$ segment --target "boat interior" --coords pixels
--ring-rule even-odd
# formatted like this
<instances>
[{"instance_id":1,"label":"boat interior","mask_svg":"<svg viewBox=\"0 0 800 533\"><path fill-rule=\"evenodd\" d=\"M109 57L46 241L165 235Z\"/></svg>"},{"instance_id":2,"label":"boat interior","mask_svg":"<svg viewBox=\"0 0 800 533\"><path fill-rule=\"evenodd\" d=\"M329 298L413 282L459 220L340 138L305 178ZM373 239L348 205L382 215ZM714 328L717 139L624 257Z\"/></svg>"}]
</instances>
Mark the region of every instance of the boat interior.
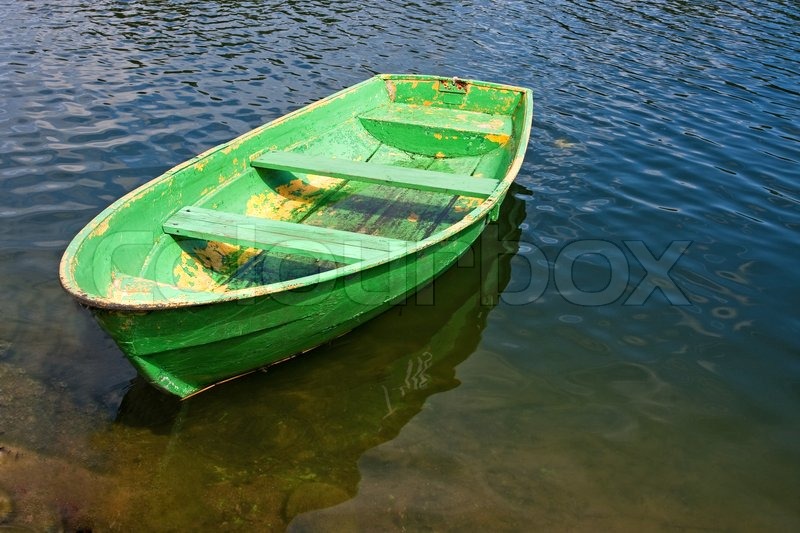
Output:
<instances>
[{"instance_id":1,"label":"boat interior","mask_svg":"<svg viewBox=\"0 0 800 533\"><path fill-rule=\"evenodd\" d=\"M506 88L422 77L373 79L280 119L171 171L165 178L127 202L130 209L150 198L154 205L166 196L172 208L141 210L158 223L157 231L121 255L116 250L109 260L110 278L103 284L108 298L151 298L155 287L164 299L175 291L222 292L294 280L387 253L391 247L430 238L463 219L494 192L516 157L526 111L524 93Z\"/></svg>"}]
</instances>

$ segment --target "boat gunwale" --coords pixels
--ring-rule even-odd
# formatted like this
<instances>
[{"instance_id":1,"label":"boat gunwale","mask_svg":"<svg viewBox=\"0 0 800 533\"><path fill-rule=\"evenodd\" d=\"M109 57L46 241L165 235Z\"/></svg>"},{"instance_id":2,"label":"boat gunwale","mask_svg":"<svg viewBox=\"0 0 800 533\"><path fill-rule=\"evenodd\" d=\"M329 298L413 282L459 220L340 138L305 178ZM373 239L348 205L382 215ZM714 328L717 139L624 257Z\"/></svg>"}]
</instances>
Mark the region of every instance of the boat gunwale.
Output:
<instances>
[{"instance_id":1,"label":"boat gunwale","mask_svg":"<svg viewBox=\"0 0 800 533\"><path fill-rule=\"evenodd\" d=\"M157 177L146 182L119 198L94 217L72 240L62 256L59 267L59 277L62 287L82 304L98 309L135 312L139 312L196 307L263 297L333 280L371 269L409 255L416 254L459 233L484 219L506 193L520 170L529 142L533 113L532 91L527 88L469 79L461 80L469 84L521 93L519 105L524 105L524 113L521 120L521 131L512 161L494 191L459 221L443 230L420 241L408 241L408 246L371 260L357 262L323 272L280 282L217 293L182 291L186 298L173 298L156 301L128 302L106 296L90 294L81 289L76 280L72 269L79 250L90 235L117 212L122 205L134 201L157 183L167 180L186 168L192 166L218 152L240 143L268 129L359 89L377 79L385 81L394 80L426 81L448 79L444 76L413 74L380 74L331 94L255 128L231 140L215 146L169 169Z\"/></svg>"}]
</instances>

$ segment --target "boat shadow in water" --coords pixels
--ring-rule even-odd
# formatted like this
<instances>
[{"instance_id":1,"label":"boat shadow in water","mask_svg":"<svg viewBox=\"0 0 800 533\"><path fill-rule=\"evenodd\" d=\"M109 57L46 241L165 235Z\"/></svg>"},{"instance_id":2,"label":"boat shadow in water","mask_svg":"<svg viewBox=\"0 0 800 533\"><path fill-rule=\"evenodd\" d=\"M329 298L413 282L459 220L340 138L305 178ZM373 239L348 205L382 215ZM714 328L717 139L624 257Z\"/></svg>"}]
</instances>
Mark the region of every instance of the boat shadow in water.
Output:
<instances>
[{"instance_id":1,"label":"boat shadow in water","mask_svg":"<svg viewBox=\"0 0 800 533\"><path fill-rule=\"evenodd\" d=\"M349 334L292 361L228 382L182 402L153 388L137 377L120 404L116 423L96 441L108 449L113 475L130 483L128 494L137 509L149 509L146 516L137 516L137 526L178 529L220 525L282 529L299 513L339 504L355 496L360 477L357 462L364 452L393 438L421 410L427 397L459 386L454 369L477 349L487 316L510 279L511 259L517 251L521 224L525 217L524 203L514 195L523 189L515 184L505 202L498 223L490 225L460 262L423 290Z\"/></svg>"}]
</instances>

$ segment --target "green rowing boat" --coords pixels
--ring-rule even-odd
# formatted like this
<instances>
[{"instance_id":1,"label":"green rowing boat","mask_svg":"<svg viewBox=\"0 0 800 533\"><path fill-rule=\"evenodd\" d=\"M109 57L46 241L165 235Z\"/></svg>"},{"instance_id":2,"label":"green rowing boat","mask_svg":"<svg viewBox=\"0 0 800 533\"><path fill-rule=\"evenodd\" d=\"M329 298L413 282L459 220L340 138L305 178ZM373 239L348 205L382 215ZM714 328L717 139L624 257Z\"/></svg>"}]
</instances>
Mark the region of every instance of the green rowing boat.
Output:
<instances>
[{"instance_id":1,"label":"green rowing boat","mask_svg":"<svg viewBox=\"0 0 800 533\"><path fill-rule=\"evenodd\" d=\"M475 81L415 75L380 75L291 113L183 163L113 203L90 222L69 245L60 263L60 282L71 295L87 306L141 374L157 387L184 398L217 383L294 356L345 333L416 291L454 263L472 244L489 221L497 217L499 206L522 164L532 120L532 95L528 89Z\"/></svg>"}]
</instances>

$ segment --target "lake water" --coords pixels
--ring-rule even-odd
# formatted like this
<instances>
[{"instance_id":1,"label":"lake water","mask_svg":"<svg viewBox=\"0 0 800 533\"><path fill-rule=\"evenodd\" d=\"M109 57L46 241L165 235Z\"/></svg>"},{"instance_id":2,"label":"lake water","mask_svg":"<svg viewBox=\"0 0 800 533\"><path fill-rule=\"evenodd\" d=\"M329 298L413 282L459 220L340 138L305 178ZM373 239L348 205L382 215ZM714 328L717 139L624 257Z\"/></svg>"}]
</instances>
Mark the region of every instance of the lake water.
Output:
<instances>
[{"instance_id":1,"label":"lake water","mask_svg":"<svg viewBox=\"0 0 800 533\"><path fill-rule=\"evenodd\" d=\"M800 261L800 7L793 1L626 2L596 1L409 2L81 1L0 2L0 525L37 530L296 530L800 530ZM107 335L58 285L57 264L69 240L96 214L115 199L185 159L319 98L380 72L419 72L516 84L534 89L535 117L528 155L500 218L469 256L421 294L345 337L285 365L226 384L181 404L143 384Z\"/></svg>"}]
</instances>

